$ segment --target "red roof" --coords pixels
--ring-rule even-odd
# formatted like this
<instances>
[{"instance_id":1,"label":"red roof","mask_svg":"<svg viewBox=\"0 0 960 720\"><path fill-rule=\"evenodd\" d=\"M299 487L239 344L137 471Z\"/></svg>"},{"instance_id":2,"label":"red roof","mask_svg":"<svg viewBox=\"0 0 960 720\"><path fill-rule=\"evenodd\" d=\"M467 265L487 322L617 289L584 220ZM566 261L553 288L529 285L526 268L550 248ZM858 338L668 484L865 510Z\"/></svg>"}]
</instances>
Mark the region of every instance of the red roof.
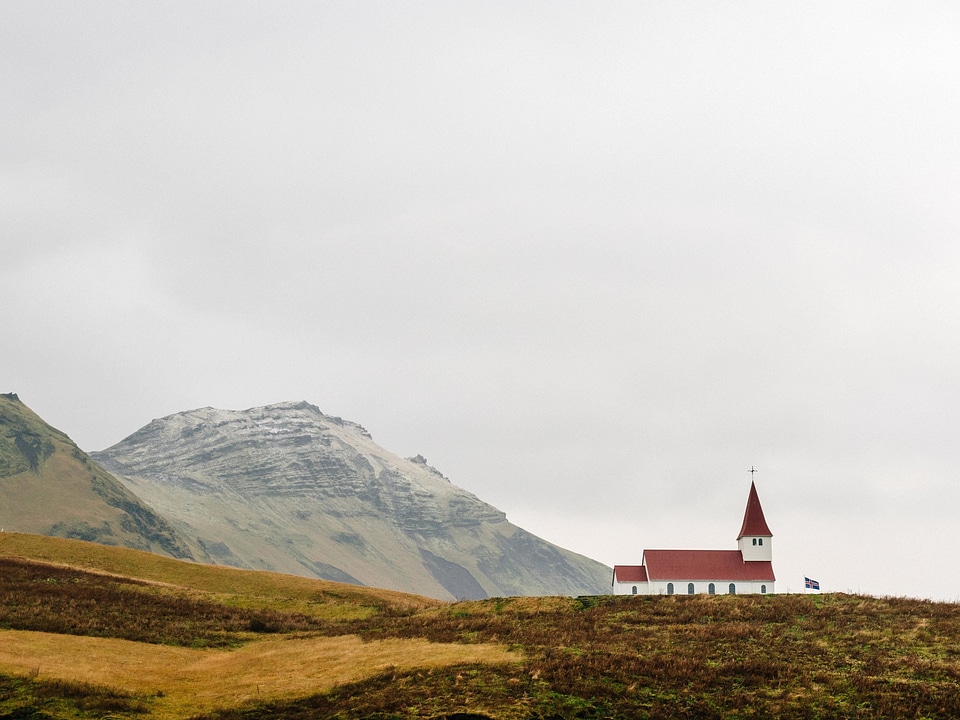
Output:
<instances>
[{"instance_id":1,"label":"red roof","mask_svg":"<svg viewBox=\"0 0 960 720\"><path fill-rule=\"evenodd\" d=\"M754 483L751 481L751 487L740 532L736 539L739 540L744 536L763 536L772 537L772 533L766 523Z\"/></svg>"},{"instance_id":2,"label":"red roof","mask_svg":"<svg viewBox=\"0 0 960 720\"><path fill-rule=\"evenodd\" d=\"M697 580L764 581L774 582L775 578L771 561L753 561L745 562L739 550L644 550L644 563L649 580Z\"/></svg>"},{"instance_id":3,"label":"red roof","mask_svg":"<svg viewBox=\"0 0 960 720\"><path fill-rule=\"evenodd\" d=\"M614 581L625 582L647 582L648 578L645 566L632 566L618 565L614 567Z\"/></svg>"}]
</instances>

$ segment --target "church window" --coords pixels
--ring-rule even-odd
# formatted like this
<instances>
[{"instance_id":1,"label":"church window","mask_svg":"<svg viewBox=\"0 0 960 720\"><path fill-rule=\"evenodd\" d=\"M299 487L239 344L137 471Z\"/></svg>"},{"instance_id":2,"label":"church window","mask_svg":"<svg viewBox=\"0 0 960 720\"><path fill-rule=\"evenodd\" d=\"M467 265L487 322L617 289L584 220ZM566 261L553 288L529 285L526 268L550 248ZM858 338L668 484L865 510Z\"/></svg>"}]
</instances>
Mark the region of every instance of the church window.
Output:
<instances>
[{"instance_id":1,"label":"church window","mask_svg":"<svg viewBox=\"0 0 960 720\"><path fill-rule=\"evenodd\" d=\"M736 594L736 588L735 583L731 583L730 582L728 592L729 590L729 594Z\"/></svg>"},{"instance_id":2,"label":"church window","mask_svg":"<svg viewBox=\"0 0 960 720\"><path fill-rule=\"evenodd\" d=\"M694 583L690 582L692 583L688 583L687 590L688 595L693 595L695 591Z\"/></svg>"},{"instance_id":3,"label":"church window","mask_svg":"<svg viewBox=\"0 0 960 720\"><path fill-rule=\"evenodd\" d=\"M716 588L714 583L709 583L708 588L708 592L710 595L714 595L716 591Z\"/></svg>"},{"instance_id":4,"label":"church window","mask_svg":"<svg viewBox=\"0 0 960 720\"><path fill-rule=\"evenodd\" d=\"M767 590L766 589L766 585L761 585L761 594L766 594Z\"/></svg>"},{"instance_id":5,"label":"church window","mask_svg":"<svg viewBox=\"0 0 960 720\"><path fill-rule=\"evenodd\" d=\"M757 539L758 538L753 538L752 543L755 547L758 544Z\"/></svg>"},{"instance_id":6,"label":"church window","mask_svg":"<svg viewBox=\"0 0 960 720\"><path fill-rule=\"evenodd\" d=\"M763 544L763 538L759 538L758 541L758 543L761 547Z\"/></svg>"},{"instance_id":7,"label":"church window","mask_svg":"<svg viewBox=\"0 0 960 720\"><path fill-rule=\"evenodd\" d=\"M670 595L674 594L674 585L672 582L667 584L667 594Z\"/></svg>"},{"instance_id":8,"label":"church window","mask_svg":"<svg viewBox=\"0 0 960 720\"><path fill-rule=\"evenodd\" d=\"M632 587L632 594L635 595L638 593L638 589L636 585L635 585L633 586Z\"/></svg>"}]
</instances>

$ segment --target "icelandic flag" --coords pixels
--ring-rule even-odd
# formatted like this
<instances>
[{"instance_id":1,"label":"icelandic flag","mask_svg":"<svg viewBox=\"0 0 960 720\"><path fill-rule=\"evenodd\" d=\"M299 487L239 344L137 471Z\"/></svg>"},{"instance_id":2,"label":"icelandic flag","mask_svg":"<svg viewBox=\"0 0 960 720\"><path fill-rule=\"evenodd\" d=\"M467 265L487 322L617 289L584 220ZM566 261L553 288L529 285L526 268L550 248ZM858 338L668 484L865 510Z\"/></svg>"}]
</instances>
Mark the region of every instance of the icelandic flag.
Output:
<instances>
[{"instance_id":1,"label":"icelandic flag","mask_svg":"<svg viewBox=\"0 0 960 720\"><path fill-rule=\"evenodd\" d=\"M807 589L820 590L820 586L819 582L808 577L805 577L805 588Z\"/></svg>"}]
</instances>

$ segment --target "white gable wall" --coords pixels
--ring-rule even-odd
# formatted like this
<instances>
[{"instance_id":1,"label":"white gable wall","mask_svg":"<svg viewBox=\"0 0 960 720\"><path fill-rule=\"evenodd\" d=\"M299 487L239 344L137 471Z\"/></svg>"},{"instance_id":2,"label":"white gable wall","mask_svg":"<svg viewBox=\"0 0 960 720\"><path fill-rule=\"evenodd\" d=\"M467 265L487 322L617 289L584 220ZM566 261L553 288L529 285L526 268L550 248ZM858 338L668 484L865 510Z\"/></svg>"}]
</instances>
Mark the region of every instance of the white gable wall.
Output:
<instances>
[{"instance_id":1,"label":"white gable wall","mask_svg":"<svg viewBox=\"0 0 960 720\"><path fill-rule=\"evenodd\" d=\"M744 561L768 561L772 562L772 537L768 536L742 536L738 542L738 548L741 552Z\"/></svg>"},{"instance_id":2,"label":"white gable wall","mask_svg":"<svg viewBox=\"0 0 960 720\"><path fill-rule=\"evenodd\" d=\"M630 595L634 594L643 595L650 594L648 587L649 583L644 581L625 581L623 582L615 581L613 585L613 595ZM636 592L633 591L636 587Z\"/></svg>"}]
</instances>

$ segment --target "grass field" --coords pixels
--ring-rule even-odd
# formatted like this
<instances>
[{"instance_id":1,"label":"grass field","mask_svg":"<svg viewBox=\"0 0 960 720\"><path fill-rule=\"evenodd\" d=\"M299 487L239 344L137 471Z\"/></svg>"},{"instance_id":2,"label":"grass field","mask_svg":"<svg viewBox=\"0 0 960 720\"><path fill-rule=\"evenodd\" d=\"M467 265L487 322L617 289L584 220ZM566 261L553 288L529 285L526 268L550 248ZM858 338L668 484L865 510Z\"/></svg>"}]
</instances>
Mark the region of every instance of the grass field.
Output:
<instances>
[{"instance_id":1,"label":"grass field","mask_svg":"<svg viewBox=\"0 0 960 720\"><path fill-rule=\"evenodd\" d=\"M506 598L448 604L396 593L286 576L193 565L127 550L53 539L0 534L0 717L127 717L224 720L279 718L443 718L465 713L502 720L535 718L960 717L960 605L907 599L836 595Z\"/></svg>"},{"instance_id":2,"label":"grass field","mask_svg":"<svg viewBox=\"0 0 960 720\"><path fill-rule=\"evenodd\" d=\"M100 573L112 574L152 582L158 586L195 591L225 604L251 608L259 607L287 612L294 612L327 619L349 619L368 616L380 609L417 610L441 605L441 601L389 590L373 589L269 572L252 572L224 566L214 566L180 561L165 556L117 547L105 547L97 544L21 533L0 533L0 557L23 557Z\"/></svg>"},{"instance_id":3,"label":"grass field","mask_svg":"<svg viewBox=\"0 0 960 720\"><path fill-rule=\"evenodd\" d=\"M140 699L153 718L187 718L202 712L249 702L303 697L384 672L441 667L464 662L491 663L517 663L522 657L495 645L456 645L431 643L422 639L364 642L355 636L272 639L249 643L236 649L200 649L150 645L131 641L8 630L0 635L0 671L7 673L107 686Z\"/></svg>"}]
</instances>

